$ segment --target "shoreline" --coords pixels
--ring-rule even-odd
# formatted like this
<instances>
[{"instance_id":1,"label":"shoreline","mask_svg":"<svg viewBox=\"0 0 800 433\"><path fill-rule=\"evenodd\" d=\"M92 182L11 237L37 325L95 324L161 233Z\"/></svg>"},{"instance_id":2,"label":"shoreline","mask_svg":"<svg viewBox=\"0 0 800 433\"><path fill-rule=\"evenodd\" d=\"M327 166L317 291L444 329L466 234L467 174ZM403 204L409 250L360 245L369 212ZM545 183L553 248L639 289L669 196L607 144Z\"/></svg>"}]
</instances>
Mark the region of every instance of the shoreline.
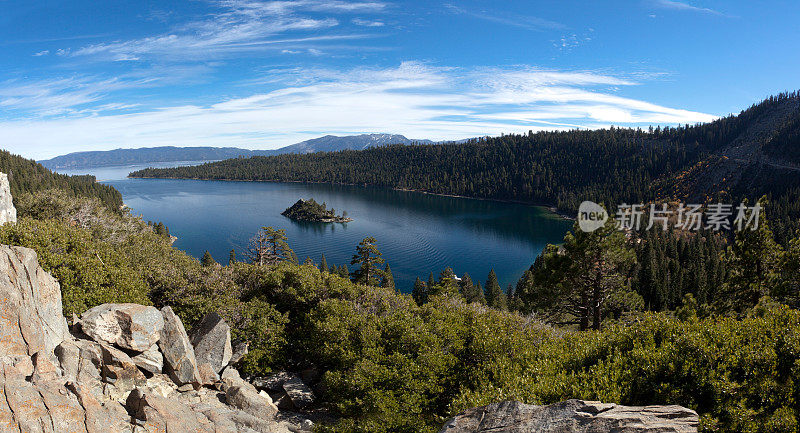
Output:
<instances>
[{"instance_id":1,"label":"shoreline","mask_svg":"<svg viewBox=\"0 0 800 433\"><path fill-rule=\"evenodd\" d=\"M417 193L443 197L459 198L466 199L518 204L544 208L556 216L565 220L576 221L575 217L559 210L551 204L528 202L520 200L474 197L454 194L436 193L428 191L405 188L387 187L365 184L334 182L301 181L293 180L254 180L232 179L223 178L219 179L198 178L186 177L173 177L169 176L161 177L133 176L128 175L128 179L157 179L180 180L216 181L231 182L253 182L276 183L296 183L322 185L352 186L363 187L383 188L395 191Z\"/></svg>"}]
</instances>

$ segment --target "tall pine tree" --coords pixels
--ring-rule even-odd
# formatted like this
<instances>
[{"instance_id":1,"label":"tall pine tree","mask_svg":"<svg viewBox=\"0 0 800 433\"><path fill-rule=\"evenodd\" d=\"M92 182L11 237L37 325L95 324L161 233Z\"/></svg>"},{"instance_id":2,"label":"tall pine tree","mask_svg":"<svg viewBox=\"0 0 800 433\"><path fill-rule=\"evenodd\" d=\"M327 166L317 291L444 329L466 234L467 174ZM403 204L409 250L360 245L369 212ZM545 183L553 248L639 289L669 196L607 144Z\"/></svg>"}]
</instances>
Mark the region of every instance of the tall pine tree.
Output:
<instances>
[{"instance_id":1,"label":"tall pine tree","mask_svg":"<svg viewBox=\"0 0 800 433\"><path fill-rule=\"evenodd\" d=\"M501 310L507 310L507 297L500 286L494 269L491 269L486 282L485 291L485 296L487 304L490 307Z\"/></svg>"}]
</instances>

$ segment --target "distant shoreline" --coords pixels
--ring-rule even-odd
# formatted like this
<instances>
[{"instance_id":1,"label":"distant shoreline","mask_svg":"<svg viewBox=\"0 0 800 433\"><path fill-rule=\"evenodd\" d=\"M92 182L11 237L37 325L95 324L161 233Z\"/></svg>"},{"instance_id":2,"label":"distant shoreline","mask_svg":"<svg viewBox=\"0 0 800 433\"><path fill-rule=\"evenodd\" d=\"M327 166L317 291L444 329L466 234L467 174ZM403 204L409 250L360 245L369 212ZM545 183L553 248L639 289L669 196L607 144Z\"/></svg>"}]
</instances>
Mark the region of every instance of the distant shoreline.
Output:
<instances>
[{"instance_id":1,"label":"distant shoreline","mask_svg":"<svg viewBox=\"0 0 800 433\"><path fill-rule=\"evenodd\" d=\"M575 221L575 217L559 210L551 204L536 203L517 200L474 197L454 194L436 193L428 191L404 188L388 187L383 187L374 185L336 182L325 182L281 180L251 180L220 178L220 179L195 178L191 177L177 177L167 176L161 177L139 176L130 176L129 174L128 178L137 179L158 179L181 180L213 181L236 182L253 182L276 183L297 183L306 184L329 185L349 186L383 188L396 191L405 192L411 192L443 197L459 198L486 201L527 205L537 207L544 208L560 218L571 221Z\"/></svg>"}]
</instances>

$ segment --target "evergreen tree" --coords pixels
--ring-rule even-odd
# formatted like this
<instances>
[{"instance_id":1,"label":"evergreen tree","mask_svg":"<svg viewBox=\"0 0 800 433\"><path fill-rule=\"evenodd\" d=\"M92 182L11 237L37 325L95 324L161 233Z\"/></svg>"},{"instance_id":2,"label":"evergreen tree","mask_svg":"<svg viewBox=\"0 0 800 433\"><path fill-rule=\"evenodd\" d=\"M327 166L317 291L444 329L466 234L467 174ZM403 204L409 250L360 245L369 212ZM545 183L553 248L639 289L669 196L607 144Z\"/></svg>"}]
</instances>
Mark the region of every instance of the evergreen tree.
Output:
<instances>
[{"instance_id":1,"label":"evergreen tree","mask_svg":"<svg viewBox=\"0 0 800 433\"><path fill-rule=\"evenodd\" d=\"M355 283L372 286L378 286L383 276L383 272L378 266L385 263L380 252L375 245L376 239L372 237L367 237L358 244L356 251L351 261L351 265L359 265L359 269L352 271L352 279Z\"/></svg>"},{"instance_id":2,"label":"evergreen tree","mask_svg":"<svg viewBox=\"0 0 800 433\"><path fill-rule=\"evenodd\" d=\"M347 265L343 263L338 269L338 273L341 277L346 278L350 278L350 273Z\"/></svg>"},{"instance_id":3,"label":"evergreen tree","mask_svg":"<svg viewBox=\"0 0 800 433\"><path fill-rule=\"evenodd\" d=\"M533 310L532 306L529 305L524 301L531 298L533 292L536 291L534 277L534 264L529 269L525 271L519 281L518 281L514 290L514 295L517 300L517 311L521 311L527 314Z\"/></svg>"},{"instance_id":4,"label":"evergreen tree","mask_svg":"<svg viewBox=\"0 0 800 433\"><path fill-rule=\"evenodd\" d=\"M459 283L460 292L465 301L469 303L478 302L482 303L485 302L482 291L477 288L473 282L470 275L466 272L462 277L460 284Z\"/></svg>"},{"instance_id":5,"label":"evergreen tree","mask_svg":"<svg viewBox=\"0 0 800 433\"><path fill-rule=\"evenodd\" d=\"M293 251L289 246L287 242L287 238L283 229L276 230L271 227L262 227L250 241L249 247L245 255L250 259L251 263L258 265L272 265L282 261L287 261L293 263L297 263L297 258Z\"/></svg>"},{"instance_id":6,"label":"evergreen tree","mask_svg":"<svg viewBox=\"0 0 800 433\"><path fill-rule=\"evenodd\" d=\"M429 289L434 286L436 285L436 279L435 281L432 271L429 275L429 277L426 284Z\"/></svg>"},{"instance_id":7,"label":"evergreen tree","mask_svg":"<svg viewBox=\"0 0 800 433\"><path fill-rule=\"evenodd\" d=\"M329 272L329 269L325 255L326 254L322 254L321 261L319 267L320 271L325 272Z\"/></svg>"},{"instance_id":8,"label":"evergreen tree","mask_svg":"<svg viewBox=\"0 0 800 433\"><path fill-rule=\"evenodd\" d=\"M726 265L729 271L729 277L724 286L726 296L718 300L717 305L724 310L733 310L741 312L758 304L761 297L771 295L770 290L780 285L779 276L779 265L783 259L784 251L775 241L766 216L761 212L758 227L754 230L747 228L737 231L733 242L725 256ZM765 196L759 202L762 208L767 204Z\"/></svg>"},{"instance_id":9,"label":"evergreen tree","mask_svg":"<svg viewBox=\"0 0 800 433\"><path fill-rule=\"evenodd\" d=\"M392 272L390 267L387 263L386 265L381 282L381 287L388 288L395 290L395 284Z\"/></svg>"},{"instance_id":10,"label":"evergreen tree","mask_svg":"<svg viewBox=\"0 0 800 433\"><path fill-rule=\"evenodd\" d=\"M477 295L477 302L481 304L486 305L486 300L484 290L480 281L479 281L475 283L475 291Z\"/></svg>"},{"instance_id":11,"label":"evergreen tree","mask_svg":"<svg viewBox=\"0 0 800 433\"><path fill-rule=\"evenodd\" d=\"M422 305L426 303L428 299L427 290L427 286L418 276L415 281L414 286L412 290L412 297L418 305Z\"/></svg>"},{"instance_id":12,"label":"evergreen tree","mask_svg":"<svg viewBox=\"0 0 800 433\"><path fill-rule=\"evenodd\" d=\"M499 310L507 310L507 300L506 295L503 291L500 286L494 269L491 269L486 282L485 295L486 301L488 306Z\"/></svg>"},{"instance_id":13,"label":"evergreen tree","mask_svg":"<svg viewBox=\"0 0 800 433\"><path fill-rule=\"evenodd\" d=\"M509 284L506 289L507 307L509 311L518 312L523 310L523 304L521 298L516 294L515 285Z\"/></svg>"},{"instance_id":14,"label":"evergreen tree","mask_svg":"<svg viewBox=\"0 0 800 433\"><path fill-rule=\"evenodd\" d=\"M795 238L791 240L780 264L780 281L778 285L778 293L780 298L796 308L800 307L800 231L798 231Z\"/></svg>"},{"instance_id":15,"label":"evergreen tree","mask_svg":"<svg viewBox=\"0 0 800 433\"><path fill-rule=\"evenodd\" d=\"M604 314L609 308L609 299L613 299L613 309L616 315L625 310L642 308L643 300L627 284L627 275L637 259L634 250L629 246L624 233L618 230L612 218L605 226L591 233L581 231L576 222L573 231L565 235L563 247L548 246L541 260L535 264L535 289L527 293L523 303L537 307L548 316L548 321L563 324L577 324L582 331L589 328L600 329Z\"/></svg>"},{"instance_id":16,"label":"evergreen tree","mask_svg":"<svg viewBox=\"0 0 800 433\"><path fill-rule=\"evenodd\" d=\"M431 296L440 295L455 296L459 296L459 286L454 273L452 269L448 267L443 270L440 274L439 279L433 287L428 286L428 295Z\"/></svg>"},{"instance_id":17,"label":"evergreen tree","mask_svg":"<svg viewBox=\"0 0 800 433\"><path fill-rule=\"evenodd\" d=\"M204 267L209 267L217 263L209 252L207 249L201 259L201 265Z\"/></svg>"},{"instance_id":18,"label":"evergreen tree","mask_svg":"<svg viewBox=\"0 0 800 433\"><path fill-rule=\"evenodd\" d=\"M236 262L236 254L235 249L231 249L229 255L229 260L228 264L230 265L234 265Z\"/></svg>"}]
</instances>

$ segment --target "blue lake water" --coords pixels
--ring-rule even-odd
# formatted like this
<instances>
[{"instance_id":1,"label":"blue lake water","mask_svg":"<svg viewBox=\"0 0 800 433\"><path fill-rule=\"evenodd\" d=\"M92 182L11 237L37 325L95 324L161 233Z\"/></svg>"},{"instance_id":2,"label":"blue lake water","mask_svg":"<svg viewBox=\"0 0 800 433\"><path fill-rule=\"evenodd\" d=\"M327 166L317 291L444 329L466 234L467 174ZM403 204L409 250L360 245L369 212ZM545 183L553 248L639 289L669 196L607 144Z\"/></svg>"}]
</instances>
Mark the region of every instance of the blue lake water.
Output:
<instances>
[{"instance_id":1,"label":"blue lake water","mask_svg":"<svg viewBox=\"0 0 800 433\"><path fill-rule=\"evenodd\" d=\"M301 262L308 256L318 263L324 252L329 264L349 264L357 244L367 236L374 236L384 257L391 266L398 290L409 292L417 275L425 281L431 271L436 275L445 267L451 267L459 277L467 271L474 280L483 282L493 267L502 285L513 284L531 264L547 243L559 243L572 223L557 216L545 208L527 205L441 196L376 188L316 184L144 179L128 179L126 174L143 166L126 166L79 170L60 170L68 174L94 174L99 180L118 189L132 212L148 220L164 222L178 239L173 245L198 258L207 250L221 263L227 263L230 249L242 251L254 233L263 226L285 229L291 246ZM300 198L313 198L339 211L345 210L354 221L346 224L320 224L293 221L279 214Z\"/></svg>"}]
</instances>

